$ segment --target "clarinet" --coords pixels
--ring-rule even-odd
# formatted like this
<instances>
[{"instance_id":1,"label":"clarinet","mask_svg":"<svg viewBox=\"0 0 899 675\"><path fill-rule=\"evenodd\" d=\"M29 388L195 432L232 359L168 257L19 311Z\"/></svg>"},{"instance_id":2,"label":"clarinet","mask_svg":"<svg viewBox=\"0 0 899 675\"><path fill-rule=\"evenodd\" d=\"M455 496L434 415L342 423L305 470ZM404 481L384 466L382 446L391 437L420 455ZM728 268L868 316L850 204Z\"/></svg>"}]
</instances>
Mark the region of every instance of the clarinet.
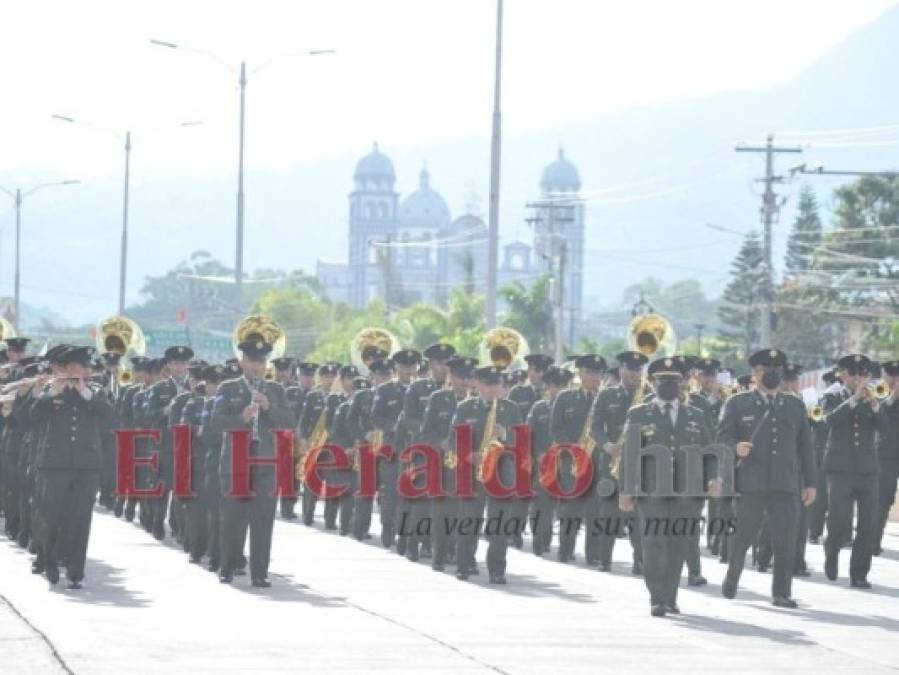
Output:
<instances>
[{"instance_id":1,"label":"clarinet","mask_svg":"<svg viewBox=\"0 0 899 675\"><path fill-rule=\"evenodd\" d=\"M259 410L258 405L252 421L252 440L257 442L260 440L259 433ZM250 386L252 394L251 402L255 403L255 396L261 393L261 384L256 378L250 382Z\"/></svg>"}]
</instances>

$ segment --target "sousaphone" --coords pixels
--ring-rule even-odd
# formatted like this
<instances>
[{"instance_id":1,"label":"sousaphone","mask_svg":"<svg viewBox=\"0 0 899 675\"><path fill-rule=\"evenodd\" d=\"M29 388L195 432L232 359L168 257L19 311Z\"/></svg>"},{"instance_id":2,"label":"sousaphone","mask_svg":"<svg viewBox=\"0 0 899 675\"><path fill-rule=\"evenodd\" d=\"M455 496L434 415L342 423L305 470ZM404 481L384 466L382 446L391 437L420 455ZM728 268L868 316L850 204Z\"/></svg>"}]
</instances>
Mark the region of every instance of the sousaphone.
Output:
<instances>
[{"instance_id":1,"label":"sousaphone","mask_svg":"<svg viewBox=\"0 0 899 675\"><path fill-rule=\"evenodd\" d=\"M249 336L254 334L261 335L265 341L274 347L266 359L270 361L283 356L286 350L286 335L278 323L271 319L262 315L249 315L240 321L235 328L232 337L232 346L235 354L239 359L241 355L238 345L246 340Z\"/></svg>"},{"instance_id":2,"label":"sousaphone","mask_svg":"<svg viewBox=\"0 0 899 675\"><path fill-rule=\"evenodd\" d=\"M388 330L375 327L366 327L361 330L353 337L350 347L350 362L359 369L360 373L368 374L368 369L362 358L362 353L367 347L374 346L386 351L389 356L401 349L400 341Z\"/></svg>"},{"instance_id":3,"label":"sousaphone","mask_svg":"<svg viewBox=\"0 0 899 675\"><path fill-rule=\"evenodd\" d=\"M651 359L670 356L675 353L677 343L674 330L669 321L659 314L650 313L637 316L631 321L628 332L628 343L631 350L640 352Z\"/></svg>"},{"instance_id":4,"label":"sousaphone","mask_svg":"<svg viewBox=\"0 0 899 675\"><path fill-rule=\"evenodd\" d=\"M524 367L524 359L530 352L527 340L517 331L508 327L496 327L486 332L479 347L479 357L481 364L490 364L498 367L509 368L515 368Z\"/></svg>"}]
</instances>

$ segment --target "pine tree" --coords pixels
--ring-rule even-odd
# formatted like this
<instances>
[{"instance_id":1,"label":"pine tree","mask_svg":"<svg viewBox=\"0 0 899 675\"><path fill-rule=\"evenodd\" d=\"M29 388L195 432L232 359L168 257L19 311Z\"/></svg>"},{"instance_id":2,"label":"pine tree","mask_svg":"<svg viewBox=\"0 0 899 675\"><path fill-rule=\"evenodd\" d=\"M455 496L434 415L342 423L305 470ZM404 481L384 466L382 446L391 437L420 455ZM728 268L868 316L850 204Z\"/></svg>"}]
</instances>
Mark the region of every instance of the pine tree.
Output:
<instances>
[{"instance_id":1,"label":"pine tree","mask_svg":"<svg viewBox=\"0 0 899 675\"><path fill-rule=\"evenodd\" d=\"M814 190L807 184L801 188L797 216L792 228L787 244L787 250L785 258L785 268L788 276L794 276L811 268L811 263L814 252L821 243L823 228L819 213L817 200Z\"/></svg>"},{"instance_id":2,"label":"pine tree","mask_svg":"<svg viewBox=\"0 0 899 675\"><path fill-rule=\"evenodd\" d=\"M736 348L746 354L758 343L759 335L760 312L764 295L764 258L760 234L756 231L752 231L747 234L739 252L731 265L731 278L724 291L718 309L718 316L723 326L722 337L733 343Z\"/></svg>"}]
</instances>

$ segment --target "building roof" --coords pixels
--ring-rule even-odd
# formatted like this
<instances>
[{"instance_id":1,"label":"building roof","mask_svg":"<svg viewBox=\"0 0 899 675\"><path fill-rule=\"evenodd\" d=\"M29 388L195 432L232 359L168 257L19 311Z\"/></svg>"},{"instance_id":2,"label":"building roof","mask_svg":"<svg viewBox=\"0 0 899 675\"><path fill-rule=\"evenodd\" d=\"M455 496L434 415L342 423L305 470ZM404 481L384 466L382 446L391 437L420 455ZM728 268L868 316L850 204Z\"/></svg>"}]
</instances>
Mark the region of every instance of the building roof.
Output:
<instances>
[{"instance_id":1,"label":"building roof","mask_svg":"<svg viewBox=\"0 0 899 675\"><path fill-rule=\"evenodd\" d=\"M557 160L547 166L543 171L540 186L544 192L576 192L581 188L581 183L577 169L570 161L565 158L563 149L559 148Z\"/></svg>"},{"instance_id":2,"label":"building roof","mask_svg":"<svg viewBox=\"0 0 899 675\"><path fill-rule=\"evenodd\" d=\"M390 159L380 151L376 141L371 152L359 160L356 166L354 174L354 180L373 180L382 181L386 180L392 182L395 180L395 172L394 167Z\"/></svg>"},{"instance_id":3,"label":"building roof","mask_svg":"<svg viewBox=\"0 0 899 675\"><path fill-rule=\"evenodd\" d=\"M450 220L450 211L443 197L430 187L430 175L427 169L423 169L420 175L420 184L419 189L413 192L402 201L399 211L399 222L401 226L440 229L449 224Z\"/></svg>"}]
</instances>

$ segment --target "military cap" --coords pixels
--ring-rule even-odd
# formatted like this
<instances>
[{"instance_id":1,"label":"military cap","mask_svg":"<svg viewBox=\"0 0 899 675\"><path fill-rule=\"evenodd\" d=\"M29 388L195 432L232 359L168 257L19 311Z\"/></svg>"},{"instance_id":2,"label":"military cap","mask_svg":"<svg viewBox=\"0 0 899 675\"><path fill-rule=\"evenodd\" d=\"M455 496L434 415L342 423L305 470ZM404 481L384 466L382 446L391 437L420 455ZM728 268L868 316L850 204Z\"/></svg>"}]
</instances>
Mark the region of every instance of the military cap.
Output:
<instances>
[{"instance_id":1,"label":"military cap","mask_svg":"<svg viewBox=\"0 0 899 675\"><path fill-rule=\"evenodd\" d=\"M882 368L880 363L872 360L870 363L870 367L869 371L872 378L877 379L881 377L882 372Z\"/></svg>"},{"instance_id":2,"label":"military cap","mask_svg":"<svg viewBox=\"0 0 899 675\"><path fill-rule=\"evenodd\" d=\"M41 362L33 362L26 365L22 368L22 377L24 378L33 377L40 374L45 371Z\"/></svg>"},{"instance_id":3,"label":"military cap","mask_svg":"<svg viewBox=\"0 0 899 675\"><path fill-rule=\"evenodd\" d=\"M366 389L370 389L372 385L371 381L365 377L358 376L353 379L353 387L355 391Z\"/></svg>"},{"instance_id":4,"label":"military cap","mask_svg":"<svg viewBox=\"0 0 899 675\"><path fill-rule=\"evenodd\" d=\"M251 333L246 336L246 339L241 342L237 345L238 348L246 358L257 360L261 360L268 356L273 349L273 345L269 344L261 333Z\"/></svg>"},{"instance_id":5,"label":"military cap","mask_svg":"<svg viewBox=\"0 0 899 675\"><path fill-rule=\"evenodd\" d=\"M132 365L132 369L136 372L145 372L149 363L151 359L145 356L133 356L129 359Z\"/></svg>"},{"instance_id":6,"label":"military cap","mask_svg":"<svg viewBox=\"0 0 899 675\"><path fill-rule=\"evenodd\" d=\"M498 384L501 382L504 370L496 366L486 366L474 369L474 375L477 380L485 384L492 385Z\"/></svg>"},{"instance_id":7,"label":"military cap","mask_svg":"<svg viewBox=\"0 0 899 675\"><path fill-rule=\"evenodd\" d=\"M190 347L182 345L175 346L171 346L164 351L164 356L167 361L188 362L193 358L194 352Z\"/></svg>"},{"instance_id":8,"label":"military cap","mask_svg":"<svg viewBox=\"0 0 899 675\"><path fill-rule=\"evenodd\" d=\"M59 362L59 357L70 348L70 345L64 344L59 344L49 349L44 356L44 358L48 363L54 364Z\"/></svg>"},{"instance_id":9,"label":"military cap","mask_svg":"<svg viewBox=\"0 0 899 675\"><path fill-rule=\"evenodd\" d=\"M403 349L398 351L391 357L395 364L406 366L415 366L421 361L421 354L417 350L411 349Z\"/></svg>"},{"instance_id":10,"label":"military cap","mask_svg":"<svg viewBox=\"0 0 899 675\"><path fill-rule=\"evenodd\" d=\"M446 361L456 354L456 349L452 345L445 343L437 343L431 345L424 350L423 354L425 358L432 360Z\"/></svg>"},{"instance_id":11,"label":"military cap","mask_svg":"<svg viewBox=\"0 0 899 675\"><path fill-rule=\"evenodd\" d=\"M826 385L830 385L836 382L836 376L835 369L831 369L823 372L821 376L822 380Z\"/></svg>"},{"instance_id":12,"label":"military cap","mask_svg":"<svg viewBox=\"0 0 899 675\"><path fill-rule=\"evenodd\" d=\"M528 366L540 372L544 372L554 363L554 359L550 356L543 354L535 353L537 354L530 354L524 357L524 361L528 364Z\"/></svg>"},{"instance_id":13,"label":"military cap","mask_svg":"<svg viewBox=\"0 0 899 675\"><path fill-rule=\"evenodd\" d=\"M394 368L392 361L388 359L383 361L379 359L372 362L368 365L370 373L391 373Z\"/></svg>"},{"instance_id":14,"label":"military cap","mask_svg":"<svg viewBox=\"0 0 899 675\"><path fill-rule=\"evenodd\" d=\"M616 355L616 360L620 366L622 366L630 370L638 370L648 363L649 359L645 354L637 351L625 351Z\"/></svg>"},{"instance_id":15,"label":"military cap","mask_svg":"<svg viewBox=\"0 0 899 675\"><path fill-rule=\"evenodd\" d=\"M548 385L563 387L570 381L571 377L570 371L568 371L553 365L553 366L548 367L544 373L543 382Z\"/></svg>"},{"instance_id":16,"label":"military cap","mask_svg":"<svg viewBox=\"0 0 899 675\"><path fill-rule=\"evenodd\" d=\"M167 359L163 357L164 358L152 358L146 363L145 370L151 373L156 373L161 372L167 363Z\"/></svg>"},{"instance_id":17,"label":"military cap","mask_svg":"<svg viewBox=\"0 0 899 675\"><path fill-rule=\"evenodd\" d=\"M427 360L422 360L419 365L417 371L419 376L423 377L427 376L430 371L430 362Z\"/></svg>"},{"instance_id":18,"label":"military cap","mask_svg":"<svg viewBox=\"0 0 899 675\"><path fill-rule=\"evenodd\" d=\"M58 356L58 363L61 365L67 365L75 363L85 367L90 367L94 356L96 352L96 348L89 346L73 346L68 349Z\"/></svg>"},{"instance_id":19,"label":"military cap","mask_svg":"<svg viewBox=\"0 0 899 675\"><path fill-rule=\"evenodd\" d=\"M99 356L103 359L102 360L104 365L110 367L116 367L119 365L121 358L121 354L117 352L105 352ZM49 357L49 351L48 354Z\"/></svg>"},{"instance_id":20,"label":"military cap","mask_svg":"<svg viewBox=\"0 0 899 675\"><path fill-rule=\"evenodd\" d=\"M684 376L688 371L688 367L683 359L679 359L673 357L664 357L656 359L649 364L647 373L651 376Z\"/></svg>"},{"instance_id":21,"label":"military cap","mask_svg":"<svg viewBox=\"0 0 899 675\"><path fill-rule=\"evenodd\" d=\"M869 372L871 367L871 361L867 356L860 354L852 354L841 357L836 364L841 369L847 370L851 373L865 372Z\"/></svg>"},{"instance_id":22,"label":"military cap","mask_svg":"<svg viewBox=\"0 0 899 675\"><path fill-rule=\"evenodd\" d=\"M306 376L310 376L314 375L319 366L317 363L305 361L297 364L298 369L299 373Z\"/></svg>"},{"instance_id":23,"label":"military cap","mask_svg":"<svg viewBox=\"0 0 899 675\"><path fill-rule=\"evenodd\" d=\"M220 364L215 364L211 365L207 365L203 367L201 373L202 379L209 383L214 383L216 384L222 382L227 376L226 367Z\"/></svg>"},{"instance_id":24,"label":"military cap","mask_svg":"<svg viewBox=\"0 0 899 675\"><path fill-rule=\"evenodd\" d=\"M596 354L584 354L576 358L574 362L576 368L584 370L599 372L605 371L607 368L606 360L601 356Z\"/></svg>"},{"instance_id":25,"label":"military cap","mask_svg":"<svg viewBox=\"0 0 899 675\"><path fill-rule=\"evenodd\" d=\"M511 387L519 383L519 381L515 371L504 370L501 379L503 384L508 387Z\"/></svg>"},{"instance_id":26,"label":"military cap","mask_svg":"<svg viewBox=\"0 0 899 675\"><path fill-rule=\"evenodd\" d=\"M339 369L339 373L341 378L354 378L359 376L359 372L355 365L344 365Z\"/></svg>"},{"instance_id":27,"label":"military cap","mask_svg":"<svg viewBox=\"0 0 899 675\"><path fill-rule=\"evenodd\" d=\"M704 375L717 375L721 367L721 362L717 359L708 357L704 357L697 360L695 367Z\"/></svg>"},{"instance_id":28,"label":"military cap","mask_svg":"<svg viewBox=\"0 0 899 675\"><path fill-rule=\"evenodd\" d=\"M779 367L785 366L787 362L787 356L782 350L770 348L766 348L755 351L749 358L749 363L750 367L760 366Z\"/></svg>"},{"instance_id":29,"label":"military cap","mask_svg":"<svg viewBox=\"0 0 899 675\"><path fill-rule=\"evenodd\" d=\"M4 339L9 351L18 351L20 352L25 351L27 345L30 341L30 338L18 337L12 337Z\"/></svg>"},{"instance_id":30,"label":"military cap","mask_svg":"<svg viewBox=\"0 0 899 675\"><path fill-rule=\"evenodd\" d=\"M457 377L471 377L472 373L478 362L476 358L455 356L447 361L447 365L451 373Z\"/></svg>"},{"instance_id":31,"label":"military cap","mask_svg":"<svg viewBox=\"0 0 899 675\"><path fill-rule=\"evenodd\" d=\"M895 376L899 375L899 360L893 360L891 361L886 361L881 363L882 369L884 373L891 376Z\"/></svg>"},{"instance_id":32,"label":"military cap","mask_svg":"<svg viewBox=\"0 0 899 675\"><path fill-rule=\"evenodd\" d=\"M804 368L797 364L789 363L783 367L783 379L789 381L794 381L798 379Z\"/></svg>"},{"instance_id":33,"label":"military cap","mask_svg":"<svg viewBox=\"0 0 899 675\"><path fill-rule=\"evenodd\" d=\"M318 370L318 374L326 376L337 375L340 368L340 365L334 362L328 362L319 366Z\"/></svg>"},{"instance_id":34,"label":"military cap","mask_svg":"<svg viewBox=\"0 0 899 675\"><path fill-rule=\"evenodd\" d=\"M243 371L238 361L236 360L229 360L224 363L224 372L226 379L236 378L241 376Z\"/></svg>"},{"instance_id":35,"label":"military cap","mask_svg":"<svg viewBox=\"0 0 899 675\"><path fill-rule=\"evenodd\" d=\"M368 345L361 351L361 357L363 361L380 360L386 359L389 355L387 351L375 345Z\"/></svg>"},{"instance_id":36,"label":"military cap","mask_svg":"<svg viewBox=\"0 0 899 675\"><path fill-rule=\"evenodd\" d=\"M748 388L752 386L753 382L753 376L750 374L745 374L737 377L737 382L740 386L744 388Z\"/></svg>"},{"instance_id":37,"label":"military cap","mask_svg":"<svg viewBox=\"0 0 899 675\"><path fill-rule=\"evenodd\" d=\"M271 360L271 362L276 370L288 370L294 365L295 361L292 357L279 357Z\"/></svg>"}]
</instances>

